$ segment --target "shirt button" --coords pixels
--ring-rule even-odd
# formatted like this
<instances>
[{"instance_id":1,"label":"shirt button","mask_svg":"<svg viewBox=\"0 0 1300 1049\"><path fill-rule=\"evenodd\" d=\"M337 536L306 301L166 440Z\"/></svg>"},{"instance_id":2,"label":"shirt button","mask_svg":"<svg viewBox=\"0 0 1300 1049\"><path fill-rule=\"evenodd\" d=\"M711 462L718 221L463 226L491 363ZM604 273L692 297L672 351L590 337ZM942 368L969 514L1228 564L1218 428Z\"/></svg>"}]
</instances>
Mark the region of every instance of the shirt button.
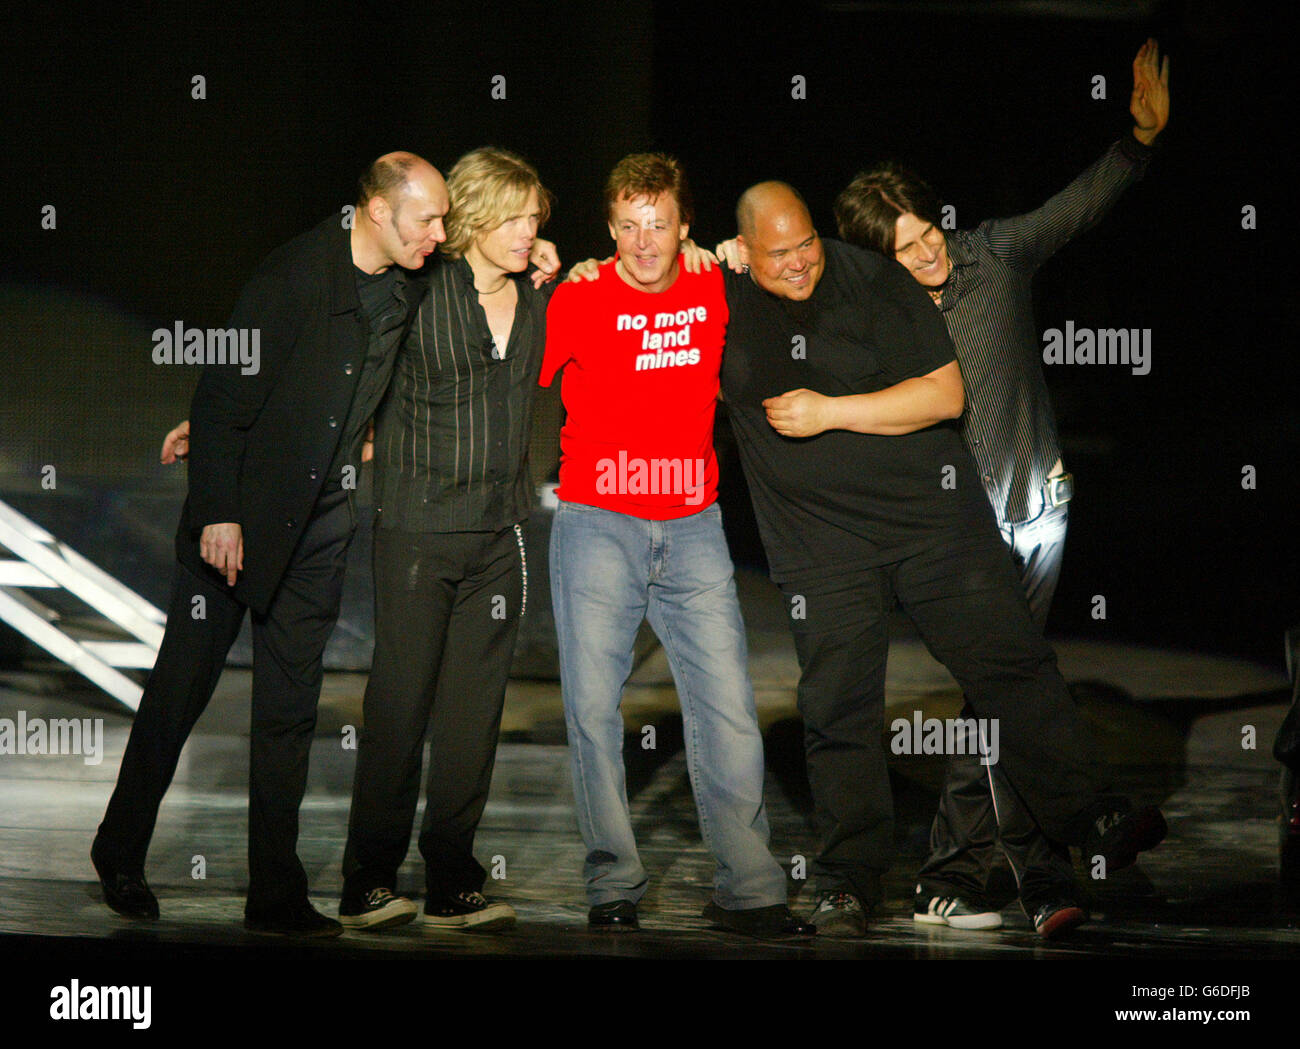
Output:
<instances>
[{"instance_id":1,"label":"shirt button","mask_svg":"<svg viewBox=\"0 0 1300 1049\"><path fill-rule=\"evenodd\" d=\"M286 526L291 529L296 526L296 522L294 518L290 518L286 520Z\"/></svg>"},{"instance_id":2,"label":"shirt button","mask_svg":"<svg viewBox=\"0 0 1300 1049\"><path fill-rule=\"evenodd\" d=\"M318 472L316 469L312 469L309 473L309 479L315 481L318 477Z\"/></svg>"},{"instance_id":3,"label":"shirt button","mask_svg":"<svg viewBox=\"0 0 1300 1049\"><path fill-rule=\"evenodd\" d=\"M982 476L985 483L992 483L993 479L992 474L986 474Z\"/></svg>"},{"instance_id":4,"label":"shirt button","mask_svg":"<svg viewBox=\"0 0 1300 1049\"><path fill-rule=\"evenodd\" d=\"M350 375L354 372L354 367L351 362L347 362L344 366L344 371L346 375Z\"/></svg>"},{"instance_id":5,"label":"shirt button","mask_svg":"<svg viewBox=\"0 0 1300 1049\"><path fill-rule=\"evenodd\" d=\"M337 421L334 416L330 416L328 420L328 424L330 428L337 428Z\"/></svg>"}]
</instances>

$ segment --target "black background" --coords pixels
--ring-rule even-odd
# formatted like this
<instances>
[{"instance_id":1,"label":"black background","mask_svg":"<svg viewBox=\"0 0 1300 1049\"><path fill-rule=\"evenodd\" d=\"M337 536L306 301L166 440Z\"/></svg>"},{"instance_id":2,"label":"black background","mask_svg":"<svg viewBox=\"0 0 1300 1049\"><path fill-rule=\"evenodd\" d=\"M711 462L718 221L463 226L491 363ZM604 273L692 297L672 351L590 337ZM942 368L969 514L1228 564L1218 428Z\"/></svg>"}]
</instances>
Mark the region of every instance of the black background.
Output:
<instances>
[{"instance_id":1,"label":"black background","mask_svg":"<svg viewBox=\"0 0 1300 1049\"><path fill-rule=\"evenodd\" d=\"M0 349L10 381L0 382L0 485L35 485L44 463L87 483L137 485L155 477L159 436L185 414L195 375L151 365L153 327L221 325L249 272L269 250L353 200L356 175L375 154L409 148L446 170L464 150L496 143L529 156L558 200L547 234L568 262L610 251L598 194L609 167L629 150L674 151L692 175L698 205L694 236L706 246L732 234L735 197L759 178L785 178L804 190L822 234L833 234L830 201L856 170L889 156L910 164L956 206L959 226L1031 209L1066 183L1129 127L1130 59L1149 34L1172 56L1173 116L1152 169L1100 226L1047 264L1036 283L1039 326L1152 328L1151 374L1136 376L1122 366L1047 369L1077 493L1053 631L1244 655L1279 664L1282 630L1298 617L1295 534L1297 460L1292 87L1296 61L1272 7L1230 3L992 3L709 5L672 2L361 6L285 2L244 11L217 2L92 9L60 3L19 5L4 16L0 71L4 99ZM739 525L733 538L740 561L755 557L754 539ZM1258 208L1258 230L1240 228L1245 204ZM41 208L57 207L57 230L41 230ZM1090 618L1094 594L1107 597L1107 620ZM793 76L806 77L807 99L790 98ZM1107 99L1091 98L1093 76L1106 76ZM206 77L206 99L190 97L194 75ZM495 75L506 77L506 100L490 97ZM1257 489L1241 488L1245 465L1257 470Z\"/></svg>"}]
</instances>

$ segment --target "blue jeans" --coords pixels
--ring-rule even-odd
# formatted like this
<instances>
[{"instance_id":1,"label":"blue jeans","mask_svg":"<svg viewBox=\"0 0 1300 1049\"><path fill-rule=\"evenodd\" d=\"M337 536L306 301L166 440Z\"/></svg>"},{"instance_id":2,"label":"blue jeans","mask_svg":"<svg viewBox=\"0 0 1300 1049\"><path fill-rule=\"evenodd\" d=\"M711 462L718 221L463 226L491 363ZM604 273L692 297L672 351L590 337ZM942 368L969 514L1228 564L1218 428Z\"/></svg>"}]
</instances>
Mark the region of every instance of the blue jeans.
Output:
<instances>
[{"instance_id":1,"label":"blue jeans","mask_svg":"<svg viewBox=\"0 0 1300 1049\"><path fill-rule=\"evenodd\" d=\"M649 520L561 500L551 531L550 574L577 821L587 849L584 871L590 905L642 898L649 880L638 856L628 805L623 758L624 725L620 712L621 691L632 670L636 631L647 617L667 654L681 704L687 764L704 842L717 862L713 900L725 909L745 909L786 903L786 875L768 851L769 829L763 798L763 748L747 666L747 643L718 505L687 517L665 521Z\"/></svg>"}]
</instances>

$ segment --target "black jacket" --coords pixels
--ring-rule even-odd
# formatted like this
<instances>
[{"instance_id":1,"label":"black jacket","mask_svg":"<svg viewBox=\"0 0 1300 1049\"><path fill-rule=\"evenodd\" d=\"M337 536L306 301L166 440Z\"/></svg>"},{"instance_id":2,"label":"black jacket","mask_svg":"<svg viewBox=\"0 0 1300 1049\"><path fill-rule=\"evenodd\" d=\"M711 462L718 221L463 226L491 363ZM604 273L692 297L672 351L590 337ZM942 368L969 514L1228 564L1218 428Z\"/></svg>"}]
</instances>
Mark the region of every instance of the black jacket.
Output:
<instances>
[{"instance_id":1,"label":"black jacket","mask_svg":"<svg viewBox=\"0 0 1300 1049\"><path fill-rule=\"evenodd\" d=\"M199 536L205 525L231 521L242 525L245 563L232 595L256 611L265 613L308 521L339 443L367 351L368 327L359 303L349 233L336 214L273 252L262 263L242 291L227 327L260 329L260 366L255 374L242 374L239 365L206 365L195 392L190 417L189 491L175 543L179 559L195 572L217 574L199 557ZM420 289L412 287L407 297L412 315L421 298Z\"/></svg>"}]
</instances>

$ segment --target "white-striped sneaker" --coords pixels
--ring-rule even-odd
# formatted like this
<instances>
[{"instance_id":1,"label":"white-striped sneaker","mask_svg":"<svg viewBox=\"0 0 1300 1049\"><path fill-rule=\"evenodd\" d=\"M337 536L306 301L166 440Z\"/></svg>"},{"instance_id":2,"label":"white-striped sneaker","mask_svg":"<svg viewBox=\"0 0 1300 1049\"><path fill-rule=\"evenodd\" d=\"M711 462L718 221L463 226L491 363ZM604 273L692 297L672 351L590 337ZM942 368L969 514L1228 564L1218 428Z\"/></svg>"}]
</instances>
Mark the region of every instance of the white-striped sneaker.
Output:
<instances>
[{"instance_id":1,"label":"white-striped sneaker","mask_svg":"<svg viewBox=\"0 0 1300 1049\"><path fill-rule=\"evenodd\" d=\"M946 925L955 928L969 930L989 930L1001 927L1002 919L999 912L986 910L980 911L960 897L927 896L919 885L914 903L914 922L925 924Z\"/></svg>"}]
</instances>

